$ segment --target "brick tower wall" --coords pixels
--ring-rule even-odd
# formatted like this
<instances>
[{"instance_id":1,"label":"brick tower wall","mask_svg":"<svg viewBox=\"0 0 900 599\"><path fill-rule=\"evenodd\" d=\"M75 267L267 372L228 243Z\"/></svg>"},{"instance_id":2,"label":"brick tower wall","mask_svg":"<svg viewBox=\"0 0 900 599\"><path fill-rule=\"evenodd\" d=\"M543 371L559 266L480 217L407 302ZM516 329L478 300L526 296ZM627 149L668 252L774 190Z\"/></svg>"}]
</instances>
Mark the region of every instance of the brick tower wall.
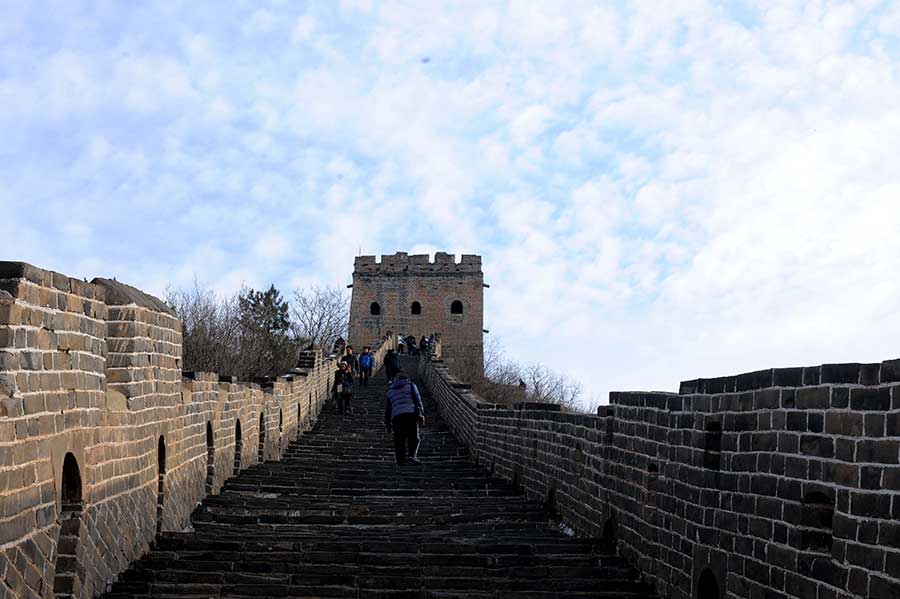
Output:
<instances>
[{"instance_id":1,"label":"brick tower wall","mask_svg":"<svg viewBox=\"0 0 900 599\"><path fill-rule=\"evenodd\" d=\"M439 252L432 263L427 255L409 255L402 253L381 256L381 262L376 262L375 256L361 256L356 258L354 265L349 340L356 347L367 344L388 332L414 335L417 339L437 332L442 338L444 357L448 363L458 367L463 361L479 370L483 370L483 297L484 283L480 256L462 255L458 264L454 255ZM451 310L454 301L462 302L463 314L453 314ZM370 310L373 303L380 305L380 314L374 316ZM413 314L412 303L419 302L421 314Z\"/></svg>"},{"instance_id":2,"label":"brick tower wall","mask_svg":"<svg viewBox=\"0 0 900 599\"><path fill-rule=\"evenodd\" d=\"M513 482L528 496L546 501L578 535L607 539L642 570L663 598L696 599L701 575L717 583L720 598L900 598L900 359L873 364L836 364L804 368L773 369L730 377L685 381L679 393L611 393L609 406L600 406L597 415L563 413L553 405L523 404L518 409L488 404L453 376L439 359L420 361L420 370L451 429L484 467Z\"/></svg>"},{"instance_id":3,"label":"brick tower wall","mask_svg":"<svg viewBox=\"0 0 900 599\"><path fill-rule=\"evenodd\" d=\"M181 372L181 324L165 303L125 284L100 278L87 283L19 262L0 262L0 597L52 597L56 572L73 561L75 597L94 597L147 550L156 533L159 517L163 531L183 530L197 504L210 491L215 494L234 473L237 424L241 429L241 469L259 462L261 416L266 435L262 448L265 459L280 459L289 441L311 427L328 396L337 359L309 351L303 358L304 368L267 386L221 379L216 373ZM74 561L65 556L66 544L60 544L64 464L68 453L74 457L81 479L81 505ZM163 484L160 495L158 450L161 437L165 447ZM378 365L390 344L374 338ZM212 448L207 446L207 427L212 430Z\"/></svg>"}]
</instances>

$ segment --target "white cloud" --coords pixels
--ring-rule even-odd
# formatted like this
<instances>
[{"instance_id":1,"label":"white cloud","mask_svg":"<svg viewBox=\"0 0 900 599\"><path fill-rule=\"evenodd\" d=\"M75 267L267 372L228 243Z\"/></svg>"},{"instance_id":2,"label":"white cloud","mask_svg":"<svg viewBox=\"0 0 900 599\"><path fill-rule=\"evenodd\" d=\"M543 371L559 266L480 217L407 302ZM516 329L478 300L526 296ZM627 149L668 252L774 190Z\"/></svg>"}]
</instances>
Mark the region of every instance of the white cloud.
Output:
<instances>
[{"instance_id":1,"label":"white cloud","mask_svg":"<svg viewBox=\"0 0 900 599\"><path fill-rule=\"evenodd\" d=\"M293 31L293 39L298 42L303 42L310 39L317 27L317 21L312 15L302 15L296 19Z\"/></svg>"},{"instance_id":2,"label":"white cloud","mask_svg":"<svg viewBox=\"0 0 900 599\"><path fill-rule=\"evenodd\" d=\"M285 290L314 281L343 286L358 253L461 251L483 254L488 279L486 324L517 360L542 361L582 378L590 394L635 387L674 388L678 379L801 363L889 358L900 326L892 317L900 287L893 273L900 250L900 216L894 140L900 139L897 6L866 3L746 3L725 8L703 1L598 6L589 1L435 5L425 12L415 5L344 0L338 5L314 5L307 14L289 3L261 2L246 10L194 2L190 8L143 6L134 14L89 15L37 5L21 8L1 25L0 124L2 235L27 260L79 276L112 275L152 290L201 278L223 292L274 282ZM101 244L134 221L128 244L111 255ZM47 231L65 231L61 242L48 243ZM39 13L42 30L28 29Z\"/></svg>"},{"instance_id":3,"label":"white cloud","mask_svg":"<svg viewBox=\"0 0 900 599\"><path fill-rule=\"evenodd\" d=\"M255 242L254 249L254 253L261 258L275 259L285 257L291 250L292 245L290 240L283 236L275 234L269 234L262 231L259 239Z\"/></svg>"}]
</instances>

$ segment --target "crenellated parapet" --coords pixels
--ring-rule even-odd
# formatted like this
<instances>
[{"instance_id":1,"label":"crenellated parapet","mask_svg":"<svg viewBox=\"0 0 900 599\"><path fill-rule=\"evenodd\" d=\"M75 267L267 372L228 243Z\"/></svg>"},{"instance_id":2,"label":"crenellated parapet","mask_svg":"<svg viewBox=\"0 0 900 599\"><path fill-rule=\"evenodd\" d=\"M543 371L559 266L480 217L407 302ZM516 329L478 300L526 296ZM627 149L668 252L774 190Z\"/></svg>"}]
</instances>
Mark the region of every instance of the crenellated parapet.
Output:
<instances>
[{"instance_id":1,"label":"crenellated parapet","mask_svg":"<svg viewBox=\"0 0 900 599\"><path fill-rule=\"evenodd\" d=\"M376 256L357 256L354 263L354 274L404 275L414 274L423 276L462 273L481 274L481 256L464 254L460 256L460 261L456 263L456 255L442 252L436 252L433 262L427 254L421 255L410 255L404 252L399 252L392 255L380 255L380 262L376 262Z\"/></svg>"},{"instance_id":2,"label":"crenellated parapet","mask_svg":"<svg viewBox=\"0 0 900 599\"><path fill-rule=\"evenodd\" d=\"M214 373L181 372L181 324L169 306L157 298L118 281L98 278L89 283L19 262L0 262L0 597L53 597L55 587L70 590L75 597L91 597L103 591L129 564L146 552L158 531L182 530L190 521L190 514L206 495L217 493L228 478L263 460L280 459L289 442L313 425L328 396L337 357L305 351L299 368L264 385L226 379ZM384 339L372 338L379 365L389 344Z\"/></svg>"},{"instance_id":3,"label":"crenellated parapet","mask_svg":"<svg viewBox=\"0 0 900 599\"><path fill-rule=\"evenodd\" d=\"M453 433L468 446L473 457L494 473L505 478L530 497L541 499L581 536L600 538L638 566L663 598L688 599L711 596L750 599L757 597L848 597L860 598L900 597L900 359L873 364L833 364L802 368L776 369L682 383L680 393L615 392L596 415L559 412L537 403L511 407L489 404L452 376L438 359L420 362L420 371Z\"/></svg>"}]
</instances>

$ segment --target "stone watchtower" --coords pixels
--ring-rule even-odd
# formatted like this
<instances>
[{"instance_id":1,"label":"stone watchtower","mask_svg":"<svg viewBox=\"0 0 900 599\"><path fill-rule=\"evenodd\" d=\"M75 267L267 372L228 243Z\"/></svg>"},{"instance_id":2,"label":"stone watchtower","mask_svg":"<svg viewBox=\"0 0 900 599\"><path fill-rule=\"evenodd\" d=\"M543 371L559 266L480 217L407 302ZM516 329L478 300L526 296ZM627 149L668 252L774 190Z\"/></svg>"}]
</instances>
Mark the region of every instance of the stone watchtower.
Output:
<instances>
[{"instance_id":1,"label":"stone watchtower","mask_svg":"<svg viewBox=\"0 0 900 599\"><path fill-rule=\"evenodd\" d=\"M350 318L349 340L357 348L372 343L388 331L421 337L441 333L444 358L455 368L475 369L479 375L483 370L483 278L480 255L462 255L458 264L452 254L437 252L433 263L427 255L410 255L400 252L393 255L382 255L380 264L374 256L359 256L355 260Z\"/></svg>"}]
</instances>

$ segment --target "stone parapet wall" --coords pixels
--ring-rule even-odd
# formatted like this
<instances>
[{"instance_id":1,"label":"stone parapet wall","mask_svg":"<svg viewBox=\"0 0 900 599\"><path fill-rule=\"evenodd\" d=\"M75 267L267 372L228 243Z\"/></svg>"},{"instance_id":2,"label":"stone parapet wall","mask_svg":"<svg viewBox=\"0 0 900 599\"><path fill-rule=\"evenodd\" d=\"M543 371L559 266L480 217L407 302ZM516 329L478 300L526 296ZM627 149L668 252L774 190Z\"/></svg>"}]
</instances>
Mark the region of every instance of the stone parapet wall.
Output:
<instances>
[{"instance_id":1,"label":"stone parapet wall","mask_svg":"<svg viewBox=\"0 0 900 599\"><path fill-rule=\"evenodd\" d=\"M303 357L306 367L265 386L223 380L215 373L181 373L181 323L161 301L119 282L100 279L87 283L22 263L0 262L0 597L53 597L55 585L70 585L76 597L94 597L147 550L158 530L181 530L188 524L192 511L208 492L217 493L236 468L237 431L240 427L240 469L258 463L260 459L279 459L290 441L312 426L328 396L337 359L314 352ZM389 343L373 343L379 366ZM79 477L77 492L71 489L72 471Z\"/></svg>"},{"instance_id":2,"label":"stone parapet wall","mask_svg":"<svg viewBox=\"0 0 900 599\"><path fill-rule=\"evenodd\" d=\"M695 599L704 583L718 587L721 598L886 598L900 596L900 384L896 359L876 365L828 365L802 369L784 369L682 383L681 393L611 393L609 406L600 406L597 416L564 413L547 406L524 404L518 409L488 404L450 376L440 361L421 361L420 371L453 432L470 447L473 458L529 495L544 500L577 534L616 543L619 551L637 565L663 598ZM790 370L800 370L789 379L777 378Z\"/></svg>"}]
</instances>

